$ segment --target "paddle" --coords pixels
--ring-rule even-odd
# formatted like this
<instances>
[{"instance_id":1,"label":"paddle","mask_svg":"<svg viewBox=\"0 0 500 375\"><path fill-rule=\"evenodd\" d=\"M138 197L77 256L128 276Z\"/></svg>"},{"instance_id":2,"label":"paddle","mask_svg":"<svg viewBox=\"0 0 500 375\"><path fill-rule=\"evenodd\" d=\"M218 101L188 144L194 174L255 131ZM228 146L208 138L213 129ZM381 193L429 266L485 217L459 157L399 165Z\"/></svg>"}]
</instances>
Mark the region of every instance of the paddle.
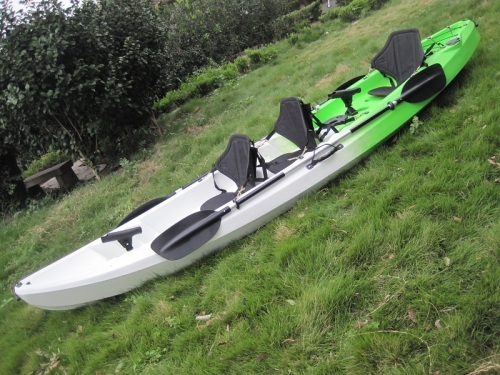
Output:
<instances>
[{"instance_id":1,"label":"paddle","mask_svg":"<svg viewBox=\"0 0 500 375\"><path fill-rule=\"evenodd\" d=\"M240 209L240 205L286 176L284 172L280 172L247 192L242 196L235 199L228 205L218 211L205 210L194 213L181 220L160 234L151 244L151 248L161 256L169 260L177 260L183 258L209 241L217 232L221 224L222 217L229 213L234 208ZM402 102L415 103L427 100L441 91L446 85L446 79L443 69L438 63L419 72L409 79L403 87L401 96L359 123L354 123L351 127L333 135L327 146L332 146L389 110L394 110L398 104ZM300 159L285 170L287 173L314 159L314 155ZM326 159L339 149L334 145L334 150L316 160L316 163Z\"/></svg>"}]
</instances>

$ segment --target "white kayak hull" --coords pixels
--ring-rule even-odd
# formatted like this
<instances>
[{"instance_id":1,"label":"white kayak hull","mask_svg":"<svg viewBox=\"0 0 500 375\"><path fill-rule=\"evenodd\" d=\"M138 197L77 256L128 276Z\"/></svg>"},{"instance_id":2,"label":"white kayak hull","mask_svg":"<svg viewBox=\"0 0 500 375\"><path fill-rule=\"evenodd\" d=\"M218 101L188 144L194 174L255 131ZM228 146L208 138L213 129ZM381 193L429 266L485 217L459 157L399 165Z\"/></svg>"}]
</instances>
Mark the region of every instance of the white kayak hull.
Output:
<instances>
[{"instance_id":1,"label":"white kayak hull","mask_svg":"<svg viewBox=\"0 0 500 375\"><path fill-rule=\"evenodd\" d=\"M198 211L203 202L218 193L213 187L212 174L206 176L140 216L121 226L120 230L137 227L142 227L142 233L133 237L133 250L127 252L118 242L104 243L98 239L20 281L13 290L16 296L34 306L50 310L65 310L72 309L110 297L122 294L136 288L149 280L174 273L192 264L200 259L259 228L289 209L299 197L322 186L337 175L357 163L359 158L364 156L354 150L350 152L346 149L308 170L309 158L305 158L296 162L300 167L293 165L284 170L286 177L247 202L239 209L235 209L223 218L218 232L210 241L188 255L178 260L169 260L162 257L151 249L151 242L166 229L190 214ZM215 174L219 185L224 176ZM186 207L186 202L190 202L190 207ZM287 174L288 168L293 170Z\"/></svg>"}]
</instances>

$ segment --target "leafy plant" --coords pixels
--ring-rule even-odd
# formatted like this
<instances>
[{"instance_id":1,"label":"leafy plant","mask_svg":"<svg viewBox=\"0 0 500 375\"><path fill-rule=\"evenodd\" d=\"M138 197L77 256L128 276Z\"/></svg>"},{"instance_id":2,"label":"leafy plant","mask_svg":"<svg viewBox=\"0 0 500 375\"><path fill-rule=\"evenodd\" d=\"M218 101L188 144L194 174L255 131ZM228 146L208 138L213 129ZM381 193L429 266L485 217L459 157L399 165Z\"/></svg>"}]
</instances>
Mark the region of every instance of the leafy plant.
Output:
<instances>
[{"instance_id":1,"label":"leafy plant","mask_svg":"<svg viewBox=\"0 0 500 375\"><path fill-rule=\"evenodd\" d=\"M410 134L412 135L416 134L416 133L418 129L423 123L417 116L414 116L411 121L410 128Z\"/></svg>"},{"instance_id":2,"label":"leafy plant","mask_svg":"<svg viewBox=\"0 0 500 375\"><path fill-rule=\"evenodd\" d=\"M147 1L108 1L100 3L85 2L79 7L65 9L55 0L37 3L28 12L15 14L3 7L2 22L0 69L0 136L5 142L25 154L35 154L51 148L60 149L75 157L82 157L94 164L99 157L125 155L134 151L137 140L154 136L154 117L151 109L153 101L164 81L166 56L165 47L165 29L160 18Z\"/></svg>"},{"instance_id":3,"label":"leafy plant","mask_svg":"<svg viewBox=\"0 0 500 375\"><path fill-rule=\"evenodd\" d=\"M249 72L251 68L251 61L249 57L247 56L238 56L234 61L234 63L236 66L239 72L243 74Z\"/></svg>"},{"instance_id":4,"label":"leafy plant","mask_svg":"<svg viewBox=\"0 0 500 375\"><path fill-rule=\"evenodd\" d=\"M21 175L25 178L64 161L69 159L69 156L61 150L52 150L30 163L26 169Z\"/></svg>"},{"instance_id":5,"label":"leafy plant","mask_svg":"<svg viewBox=\"0 0 500 375\"><path fill-rule=\"evenodd\" d=\"M357 19L361 18L366 17L369 11L377 9L381 7L388 0L339 0L338 3L339 6L334 8L320 17L320 21L324 21L333 19L338 18L345 22L351 22Z\"/></svg>"},{"instance_id":6,"label":"leafy plant","mask_svg":"<svg viewBox=\"0 0 500 375\"><path fill-rule=\"evenodd\" d=\"M264 64L272 61L276 59L278 54L275 48L271 45L265 47L257 49L246 49L245 52L248 57L249 57L252 64Z\"/></svg>"},{"instance_id":7,"label":"leafy plant","mask_svg":"<svg viewBox=\"0 0 500 375\"><path fill-rule=\"evenodd\" d=\"M321 14L321 1L314 1L309 4L299 9L293 11L282 16L276 20L275 24L276 34L276 38L280 39L292 32L299 30L313 21L317 21Z\"/></svg>"},{"instance_id":8,"label":"leafy plant","mask_svg":"<svg viewBox=\"0 0 500 375\"><path fill-rule=\"evenodd\" d=\"M138 170L138 164L125 158L121 158L119 162L120 167L124 170L127 175L134 175L136 174Z\"/></svg>"}]
</instances>

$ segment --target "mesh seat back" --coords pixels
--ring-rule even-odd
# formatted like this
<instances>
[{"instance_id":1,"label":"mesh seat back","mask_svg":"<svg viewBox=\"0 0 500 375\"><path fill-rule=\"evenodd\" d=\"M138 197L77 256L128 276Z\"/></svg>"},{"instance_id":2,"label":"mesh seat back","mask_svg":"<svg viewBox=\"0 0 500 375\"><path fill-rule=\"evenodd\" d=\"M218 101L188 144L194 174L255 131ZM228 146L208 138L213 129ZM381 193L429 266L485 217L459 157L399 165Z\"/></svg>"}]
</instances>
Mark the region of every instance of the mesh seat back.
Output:
<instances>
[{"instance_id":1,"label":"mesh seat back","mask_svg":"<svg viewBox=\"0 0 500 375\"><path fill-rule=\"evenodd\" d=\"M249 183L254 185L256 170L256 162L251 151L251 141L248 136L244 135L236 134L231 136L225 151L217 160L214 165L217 170L235 182L239 189Z\"/></svg>"},{"instance_id":2,"label":"mesh seat back","mask_svg":"<svg viewBox=\"0 0 500 375\"><path fill-rule=\"evenodd\" d=\"M303 150L306 148L310 150L316 147L312 122L310 111L307 113L306 105L299 99L294 97L283 99L280 104L280 113L274 127L274 131L297 145L299 149Z\"/></svg>"},{"instance_id":3,"label":"mesh seat back","mask_svg":"<svg viewBox=\"0 0 500 375\"><path fill-rule=\"evenodd\" d=\"M391 33L385 45L382 49L371 61L371 66L385 75L390 76L396 80L398 86L409 78L421 65L424 59L424 52L421 43L420 35L418 29L406 29Z\"/></svg>"}]
</instances>

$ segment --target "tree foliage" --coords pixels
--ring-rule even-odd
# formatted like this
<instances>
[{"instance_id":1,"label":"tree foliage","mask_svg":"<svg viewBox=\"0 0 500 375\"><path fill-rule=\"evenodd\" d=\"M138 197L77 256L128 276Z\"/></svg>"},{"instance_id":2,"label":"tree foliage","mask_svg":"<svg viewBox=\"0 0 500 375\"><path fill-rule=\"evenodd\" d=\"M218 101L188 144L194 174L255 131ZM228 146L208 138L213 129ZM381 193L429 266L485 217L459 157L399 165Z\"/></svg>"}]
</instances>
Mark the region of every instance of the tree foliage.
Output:
<instances>
[{"instance_id":1,"label":"tree foliage","mask_svg":"<svg viewBox=\"0 0 500 375\"><path fill-rule=\"evenodd\" d=\"M86 0L80 4L75 0L69 8L64 8L58 0L42 0L28 3L28 11L15 13L7 0L0 0L0 156L7 155L9 160L19 159L24 164L34 157L53 149L59 149L76 158L82 157L95 164L100 157L113 157L117 159L135 151L154 135L156 130L152 107L156 98L177 87L188 76L201 67L231 59L248 47L271 42L278 35L282 36L287 25L277 20L291 10L311 2L311 0L175 0ZM13 188L3 189L0 180L0 194ZM14 172L10 169L0 173L10 175Z\"/></svg>"},{"instance_id":2,"label":"tree foliage","mask_svg":"<svg viewBox=\"0 0 500 375\"><path fill-rule=\"evenodd\" d=\"M123 0L119 1L86 2L80 7L64 9L55 1L42 1L36 9L15 18L15 25L8 24L2 38L0 64L0 127L5 143L24 151L37 153L52 148L59 148L94 161L101 154L111 153L119 155L126 153L132 140L136 140L139 133L149 133L151 129L147 125L152 119L151 107L163 81L162 70L166 61L164 28L157 14L146 1Z\"/></svg>"},{"instance_id":3,"label":"tree foliage","mask_svg":"<svg viewBox=\"0 0 500 375\"><path fill-rule=\"evenodd\" d=\"M247 48L272 42L278 37L285 35L288 28L293 28L294 24L285 24L279 21L281 17L294 9L311 2L311 0L296 1L274 0L177 0L170 6L162 8L168 30L167 48L169 57L168 68L169 73L167 90L176 89L183 79L198 69L214 62L219 63L227 60L231 60Z\"/></svg>"}]
</instances>

